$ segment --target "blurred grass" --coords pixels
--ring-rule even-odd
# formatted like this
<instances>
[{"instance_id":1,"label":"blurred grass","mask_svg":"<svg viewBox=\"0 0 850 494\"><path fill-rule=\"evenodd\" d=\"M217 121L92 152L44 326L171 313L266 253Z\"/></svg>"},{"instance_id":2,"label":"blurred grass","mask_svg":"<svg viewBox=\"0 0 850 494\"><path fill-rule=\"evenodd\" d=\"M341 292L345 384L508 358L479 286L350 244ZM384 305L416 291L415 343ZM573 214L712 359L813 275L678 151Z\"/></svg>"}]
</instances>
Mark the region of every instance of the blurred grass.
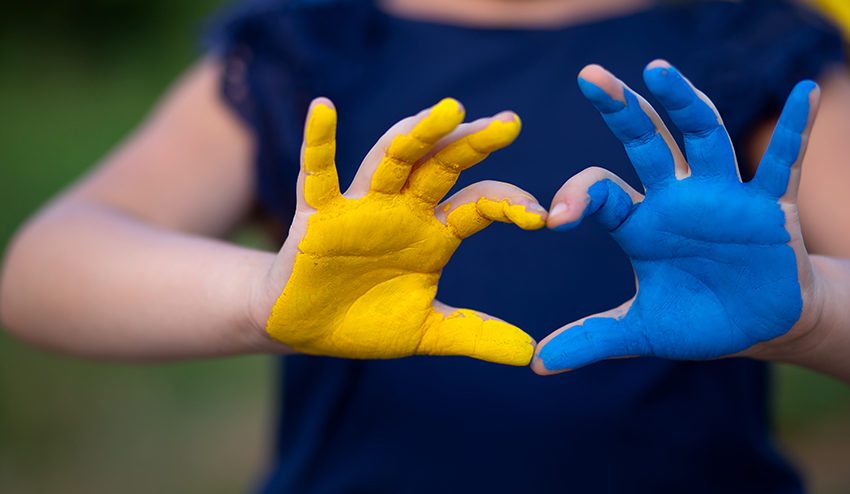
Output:
<instances>
[{"instance_id":1,"label":"blurred grass","mask_svg":"<svg viewBox=\"0 0 850 494\"><path fill-rule=\"evenodd\" d=\"M91 363L42 353L0 334L0 493L57 492L69 493L136 492L220 493L245 491L260 474L272 429L269 415L273 385L270 360L258 357L163 365L134 366ZM3 117L0 133L0 246L4 248L16 227L46 199L93 164L137 124L164 89L197 55L200 20L215 8L218 1L124 3L100 0L77 12L54 0L44 10L36 7L0 19L0 105ZM781 443L810 476L814 493L825 494L850 492L850 391L847 386L809 371L782 366L777 371L776 414Z\"/></svg>"}]
</instances>

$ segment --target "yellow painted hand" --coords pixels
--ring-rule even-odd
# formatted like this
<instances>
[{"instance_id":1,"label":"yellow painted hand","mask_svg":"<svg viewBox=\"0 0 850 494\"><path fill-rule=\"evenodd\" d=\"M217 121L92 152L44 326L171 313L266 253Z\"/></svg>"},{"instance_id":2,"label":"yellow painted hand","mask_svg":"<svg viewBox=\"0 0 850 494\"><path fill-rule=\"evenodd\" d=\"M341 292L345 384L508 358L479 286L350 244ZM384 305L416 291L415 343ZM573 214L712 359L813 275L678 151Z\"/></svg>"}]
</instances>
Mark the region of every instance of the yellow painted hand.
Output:
<instances>
[{"instance_id":1,"label":"yellow painted hand","mask_svg":"<svg viewBox=\"0 0 850 494\"><path fill-rule=\"evenodd\" d=\"M400 122L384 136L366 158L346 195L340 193L334 160L336 113L328 100L317 100L311 107L306 126L299 186L299 207L289 237L281 252L282 263L292 269L267 321L266 330L275 339L301 353L352 358L394 358L412 355L463 355L503 364L527 365L533 353L533 339L515 326L470 310L451 309L434 300L441 272L462 240L496 221L513 223L527 230L543 227L546 213L532 196L508 184L486 181L467 188L442 205L437 204L455 183L460 172L484 159L490 152L510 144L519 133L520 123L512 112L462 126L463 110L457 101L447 98L428 111Z\"/></svg>"}]
</instances>

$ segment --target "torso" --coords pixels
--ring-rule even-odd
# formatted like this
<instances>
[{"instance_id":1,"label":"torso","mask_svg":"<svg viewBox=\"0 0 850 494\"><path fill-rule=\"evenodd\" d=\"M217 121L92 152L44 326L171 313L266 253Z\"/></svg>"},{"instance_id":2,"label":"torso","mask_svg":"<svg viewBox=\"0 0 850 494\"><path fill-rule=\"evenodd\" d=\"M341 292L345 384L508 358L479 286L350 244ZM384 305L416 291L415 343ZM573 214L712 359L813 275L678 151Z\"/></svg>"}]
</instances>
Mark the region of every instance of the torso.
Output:
<instances>
[{"instance_id":1,"label":"torso","mask_svg":"<svg viewBox=\"0 0 850 494\"><path fill-rule=\"evenodd\" d=\"M739 359L699 363L646 359L611 361L557 377L539 378L526 369L509 368L463 358L412 358L388 361L356 361L300 356L286 358L278 463L267 489L289 492L525 492L556 489L578 492L797 492L800 482L773 449L768 433L765 366ZM471 119L511 108L523 118L524 129L517 142L461 175L457 188L485 179L514 183L546 202L567 178L589 165L604 166L639 187L624 151L577 89L574 78L584 64L601 63L639 90L641 69L651 58L666 58L678 66L712 97L723 111L746 97L724 73L724 63L707 66L727 40L704 41L706 36L728 36L742 20L726 11L736 6L713 3L685 9L657 8L572 27L540 31L471 28L405 20L359 6L355 15L333 14L364 26L335 31L335 18L316 19L318 45L303 56L305 79L289 87L302 88L300 104L319 94L332 98L339 111L337 161L342 188L346 188L366 152L389 125L450 95L462 101ZM538 340L565 323L617 305L631 297L635 288L630 262L602 229L590 224L566 235L547 231L527 232L497 224L464 242L443 273L438 298L448 304L479 309L519 325ZM294 183L301 115L273 115L267 118L283 133L260 157L286 156L261 175L261 195L282 210L290 196L270 196ZM744 121L729 126L736 141L745 138ZM709 19L695 28L690 21ZM750 108L751 116L765 110Z\"/></svg>"}]
</instances>

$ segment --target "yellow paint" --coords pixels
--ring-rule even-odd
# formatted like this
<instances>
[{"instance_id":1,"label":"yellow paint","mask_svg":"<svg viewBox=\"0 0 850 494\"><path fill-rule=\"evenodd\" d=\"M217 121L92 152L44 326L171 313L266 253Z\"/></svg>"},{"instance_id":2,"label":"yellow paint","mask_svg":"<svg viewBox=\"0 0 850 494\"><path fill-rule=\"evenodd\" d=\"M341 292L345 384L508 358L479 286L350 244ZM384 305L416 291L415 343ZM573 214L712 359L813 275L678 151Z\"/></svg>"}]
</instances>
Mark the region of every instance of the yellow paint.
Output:
<instances>
[{"instance_id":1,"label":"yellow paint","mask_svg":"<svg viewBox=\"0 0 850 494\"><path fill-rule=\"evenodd\" d=\"M503 147L514 140L518 134L521 126L519 118L507 122L499 120L493 121L485 128L464 138L458 140L448 145L434 155L410 174L406 188L408 192L418 197L427 204L436 205L454 185L460 172L484 159L492 152Z\"/></svg>"},{"instance_id":2,"label":"yellow paint","mask_svg":"<svg viewBox=\"0 0 850 494\"><path fill-rule=\"evenodd\" d=\"M465 204L448 213L447 224L460 239L466 238L488 226L494 221L513 223L526 230L535 230L543 227L545 223L541 215L528 212L524 205L512 204L507 200L497 201L481 197L477 202Z\"/></svg>"},{"instance_id":3,"label":"yellow paint","mask_svg":"<svg viewBox=\"0 0 850 494\"><path fill-rule=\"evenodd\" d=\"M407 134L396 137L374 175L370 192L360 199L346 199L339 192L334 161L336 111L320 104L311 111L305 133L304 169L305 199L317 211L308 218L306 233L300 243L292 273L266 324L269 335L301 353L352 358L393 358L414 355L462 355L510 365L528 365L533 353L533 339L515 326L462 309L445 315L434 308L434 300L441 271L463 239L493 221L509 222L531 230L543 226L542 213L525 211L524 206L486 199L454 209L444 225L433 215L436 204L454 183L460 171L484 159L492 151L510 144L519 132L519 122L492 122L487 128L456 141L413 168L438 140L453 130L463 120L463 112L456 100L443 100Z\"/></svg>"},{"instance_id":4,"label":"yellow paint","mask_svg":"<svg viewBox=\"0 0 850 494\"><path fill-rule=\"evenodd\" d=\"M428 152L438 140L453 130L463 121L464 111L455 99L445 98L433 107L425 118L410 133L397 136L391 143L384 157L372 178L372 189L379 192L390 193L399 192L406 182L412 166Z\"/></svg>"}]
</instances>

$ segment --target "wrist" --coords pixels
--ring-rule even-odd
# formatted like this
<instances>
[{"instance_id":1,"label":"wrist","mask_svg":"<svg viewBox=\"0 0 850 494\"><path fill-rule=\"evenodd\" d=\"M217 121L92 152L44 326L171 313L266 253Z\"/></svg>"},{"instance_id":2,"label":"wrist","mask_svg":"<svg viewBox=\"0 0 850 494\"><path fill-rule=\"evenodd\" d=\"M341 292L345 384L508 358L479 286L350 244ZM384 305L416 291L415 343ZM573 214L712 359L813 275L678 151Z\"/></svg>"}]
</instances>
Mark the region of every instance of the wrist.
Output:
<instances>
[{"instance_id":1,"label":"wrist","mask_svg":"<svg viewBox=\"0 0 850 494\"><path fill-rule=\"evenodd\" d=\"M819 256L811 256L812 280L810 292L804 299L804 310L800 320L786 336L755 346L751 355L756 358L798 365L831 375L850 383L850 361L847 357L850 353L850 331L847 326L850 319L850 307L846 302L850 296L850 265L847 261Z\"/></svg>"},{"instance_id":2,"label":"wrist","mask_svg":"<svg viewBox=\"0 0 850 494\"><path fill-rule=\"evenodd\" d=\"M818 257L811 256L811 272L808 286L802 289L803 308L799 319L786 334L771 340L756 345L746 352L751 357L763 360L787 363L801 364L813 358L822 346L829 330L828 325L823 324L825 308L829 305L827 299L832 296L828 281L825 277Z\"/></svg>"},{"instance_id":3,"label":"wrist","mask_svg":"<svg viewBox=\"0 0 850 494\"><path fill-rule=\"evenodd\" d=\"M236 324L238 344L242 350L240 353L274 353L276 344L268 335L265 330L265 323L271 308L266 296L269 276L275 261L275 254L266 252L252 251L241 263L240 282L235 285L239 305L236 316L238 320Z\"/></svg>"}]
</instances>

